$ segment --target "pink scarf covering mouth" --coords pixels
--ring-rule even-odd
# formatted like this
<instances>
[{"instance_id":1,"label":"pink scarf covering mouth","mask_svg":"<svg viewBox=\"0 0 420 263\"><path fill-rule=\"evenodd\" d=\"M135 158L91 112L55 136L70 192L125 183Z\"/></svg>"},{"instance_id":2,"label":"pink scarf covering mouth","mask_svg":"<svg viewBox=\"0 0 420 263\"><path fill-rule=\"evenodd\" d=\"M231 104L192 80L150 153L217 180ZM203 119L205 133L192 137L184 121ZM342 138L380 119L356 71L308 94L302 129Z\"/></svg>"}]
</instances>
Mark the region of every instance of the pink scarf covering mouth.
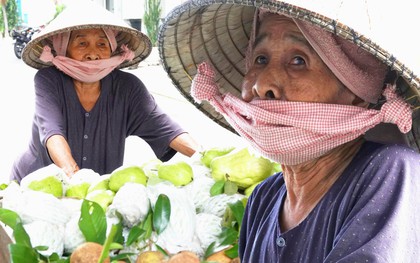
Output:
<instances>
[{"instance_id":1,"label":"pink scarf covering mouth","mask_svg":"<svg viewBox=\"0 0 420 263\"><path fill-rule=\"evenodd\" d=\"M90 83L98 81L107 75L118 66L125 61L131 61L134 57L134 52L129 49L124 45L120 46L123 51L122 55L117 55L107 59L94 60L90 61L78 61L65 56L61 56L59 55L54 57L49 46L44 46L40 59L45 62L50 62L54 65L60 70L66 74L79 81L83 82Z\"/></svg>"},{"instance_id":2,"label":"pink scarf covering mouth","mask_svg":"<svg viewBox=\"0 0 420 263\"><path fill-rule=\"evenodd\" d=\"M387 100L379 110L370 109L349 105L301 102L294 102L274 100L254 100L248 103L230 94L220 94L219 89L214 80L214 70L205 62L198 66L197 74L194 78L191 89L191 93L194 99L199 103L204 100L208 101L218 112L222 114L233 128L245 139L264 156L285 165L296 165L320 157L336 147L357 138L381 122L396 124L402 133L406 133L411 130L412 122L412 111L409 105L401 98L396 95L394 86L388 84L383 93Z\"/></svg>"}]
</instances>

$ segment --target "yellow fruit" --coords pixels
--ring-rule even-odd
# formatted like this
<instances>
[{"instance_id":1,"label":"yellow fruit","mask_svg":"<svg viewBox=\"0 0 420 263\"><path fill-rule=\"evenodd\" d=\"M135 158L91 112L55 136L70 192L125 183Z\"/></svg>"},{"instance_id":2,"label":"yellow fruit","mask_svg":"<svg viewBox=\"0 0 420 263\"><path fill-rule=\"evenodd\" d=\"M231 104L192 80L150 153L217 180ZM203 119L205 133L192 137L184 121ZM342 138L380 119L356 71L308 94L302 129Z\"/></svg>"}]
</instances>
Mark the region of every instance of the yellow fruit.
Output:
<instances>
[{"instance_id":1,"label":"yellow fruit","mask_svg":"<svg viewBox=\"0 0 420 263\"><path fill-rule=\"evenodd\" d=\"M195 253L188 251L182 251L174 255L169 259L168 263L200 263L200 259L199 258Z\"/></svg>"},{"instance_id":2,"label":"yellow fruit","mask_svg":"<svg viewBox=\"0 0 420 263\"><path fill-rule=\"evenodd\" d=\"M103 246L97 243L91 242L86 242L76 248L74 252L71 254L70 259L70 263L96 263L98 262L103 249ZM107 263L111 262L109 257L108 257L102 262Z\"/></svg>"},{"instance_id":3,"label":"yellow fruit","mask_svg":"<svg viewBox=\"0 0 420 263\"><path fill-rule=\"evenodd\" d=\"M136 261L136 263L163 263L165 259L165 255L162 252L158 251L144 251L146 252L142 252L138 257Z\"/></svg>"},{"instance_id":4,"label":"yellow fruit","mask_svg":"<svg viewBox=\"0 0 420 263\"><path fill-rule=\"evenodd\" d=\"M206 261L211 262L226 263L230 263L232 259L226 256L224 252L224 250L217 252L209 256Z\"/></svg>"}]
</instances>

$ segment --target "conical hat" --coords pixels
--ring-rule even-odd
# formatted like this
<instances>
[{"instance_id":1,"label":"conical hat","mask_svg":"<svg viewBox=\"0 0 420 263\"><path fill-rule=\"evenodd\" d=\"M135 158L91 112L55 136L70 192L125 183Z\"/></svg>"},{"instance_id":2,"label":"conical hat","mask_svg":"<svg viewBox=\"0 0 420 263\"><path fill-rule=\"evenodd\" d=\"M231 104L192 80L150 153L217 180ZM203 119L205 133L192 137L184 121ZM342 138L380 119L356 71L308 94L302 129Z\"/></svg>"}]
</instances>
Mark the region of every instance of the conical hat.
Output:
<instances>
[{"instance_id":1,"label":"conical hat","mask_svg":"<svg viewBox=\"0 0 420 263\"><path fill-rule=\"evenodd\" d=\"M49 45L52 49L52 42L51 37L56 34L79 29L102 28L110 28L117 32L116 37L118 47L124 44L135 53L133 60L122 63L118 68L123 68L137 64L146 58L150 53L152 49L150 39L144 34L130 26L121 19L111 12L91 1L80 1L72 4L67 7L39 33L30 41L24 49L22 55L22 60L31 67L38 69L53 65L50 63L44 62L39 59L45 45Z\"/></svg>"},{"instance_id":2,"label":"conical hat","mask_svg":"<svg viewBox=\"0 0 420 263\"><path fill-rule=\"evenodd\" d=\"M320 0L316 1L298 0L277 1L273 0L258 1L236 0L191 0L175 8L168 14L160 28L159 35L159 51L163 66L176 87L184 96L207 116L226 129L236 133L226 120L208 102L196 103L190 93L191 83L197 71L197 66L206 60L215 69L217 82L222 93L229 92L240 97L242 80L245 74L245 56L251 32L256 7L262 9L302 20L307 21L357 45L371 54L397 72L400 76L397 82L398 91L414 109L420 106L419 94L420 80L418 76L420 69L420 49L413 39L413 27L417 25L417 13L416 2L408 0L392 1L370 0ZM401 136L403 141L418 150L420 143L419 111L413 110L413 128L407 135ZM376 132L372 132L379 142L394 136L386 133L397 129L382 123Z\"/></svg>"}]
</instances>

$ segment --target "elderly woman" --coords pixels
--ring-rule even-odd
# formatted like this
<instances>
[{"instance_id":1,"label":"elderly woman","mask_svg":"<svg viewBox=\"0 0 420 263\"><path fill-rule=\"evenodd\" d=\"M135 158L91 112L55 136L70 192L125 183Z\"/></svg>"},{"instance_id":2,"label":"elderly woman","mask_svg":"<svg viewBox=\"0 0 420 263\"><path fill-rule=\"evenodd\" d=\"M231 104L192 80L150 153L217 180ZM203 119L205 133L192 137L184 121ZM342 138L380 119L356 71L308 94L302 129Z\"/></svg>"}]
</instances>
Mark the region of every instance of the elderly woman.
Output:
<instances>
[{"instance_id":1,"label":"elderly woman","mask_svg":"<svg viewBox=\"0 0 420 263\"><path fill-rule=\"evenodd\" d=\"M420 197L420 154L406 145L388 142L384 143L369 141L364 134L382 122L393 123L403 135L412 129L412 109L397 93L397 76L394 71L376 57L352 43L309 22L294 18L288 12L295 9L300 18L305 17L305 10L290 6L270 12L276 4L283 7L278 1L272 1L259 9L243 8L217 3L199 6L194 0L192 5L186 4L177 10L167 20L161 32L161 51L166 60L170 76L180 79L176 82L182 88L182 79L174 69L175 60L166 45L172 44L171 37L183 38L171 32L177 17L179 22L176 32L188 32L185 25L191 26L191 36L196 35L196 24L204 28L201 33L211 32L204 20L218 26L220 40L224 36L219 21L210 20L212 12L237 11L245 18L248 9L255 10L248 47L243 49L246 70L240 87L242 98L233 95L229 87L234 81L232 70L224 66L225 61L213 54L229 56L229 52L207 52L208 57L193 50L193 58L201 57L204 62L199 64L192 83L191 95L198 104L208 100L214 108L225 117L229 125L263 154L282 164L283 171L270 177L256 187L248 201L240 232L239 253L242 262L418 262L420 255L418 251L420 224L418 201ZM244 28L229 25L234 29L229 36L235 38ZM380 109L371 109L370 105L376 104L383 99ZM200 39L211 39L204 46L215 39L205 35ZM233 17L226 15L225 22Z\"/></svg>"},{"instance_id":2,"label":"elderly woman","mask_svg":"<svg viewBox=\"0 0 420 263\"><path fill-rule=\"evenodd\" d=\"M35 38L29 43L23 53L23 60L29 65L40 70L35 74L35 112L31 140L27 150L16 160L12 172L11 179L19 181L31 172L54 163L65 171L70 176L82 168L89 168L102 175L110 173L123 164L125 140L128 136L138 136L146 141L160 160L165 161L173 157L176 151L188 156L193 155L198 145L185 130L161 110L142 82L134 75L119 69L138 63L149 55L151 50L150 40L140 32L130 27L110 12L88 1L84 1L82 8L77 5L68 7Z\"/></svg>"}]
</instances>

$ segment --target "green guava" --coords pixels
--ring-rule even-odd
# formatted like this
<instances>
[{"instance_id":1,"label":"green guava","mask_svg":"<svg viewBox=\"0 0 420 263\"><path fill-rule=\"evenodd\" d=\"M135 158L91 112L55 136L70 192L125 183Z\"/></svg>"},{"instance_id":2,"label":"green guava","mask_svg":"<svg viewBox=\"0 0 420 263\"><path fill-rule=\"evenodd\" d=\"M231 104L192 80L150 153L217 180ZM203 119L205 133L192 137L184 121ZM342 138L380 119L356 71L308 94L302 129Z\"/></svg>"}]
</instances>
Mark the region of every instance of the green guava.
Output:
<instances>
[{"instance_id":1,"label":"green guava","mask_svg":"<svg viewBox=\"0 0 420 263\"><path fill-rule=\"evenodd\" d=\"M51 175L53 176L48 176L43 178L43 179L31 181L27 186L28 188L36 191L40 191L54 195L55 197L60 198L63 196L63 185L60 179L55 176Z\"/></svg>"},{"instance_id":2,"label":"green guava","mask_svg":"<svg viewBox=\"0 0 420 263\"><path fill-rule=\"evenodd\" d=\"M115 195L115 194L113 191L109 190L96 190L87 194L85 199L98 203L104 210L105 212L107 208L110 204L111 204Z\"/></svg>"},{"instance_id":3,"label":"green guava","mask_svg":"<svg viewBox=\"0 0 420 263\"><path fill-rule=\"evenodd\" d=\"M192 181L193 179L193 171L191 166L187 163L183 161L177 161L179 162L171 163L165 163L161 164L158 168L158 177L165 180L172 182L175 186L182 186L186 185Z\"/></svg>"},{"instance_id":4,"label":"green guava","mask_svg":"<svg viewBox=\"0 0 420 263\"><path fill-rule=\"evenodd\" d=\"M231 152L231 151L235 149L235 147L225 147L227 148L219 147L215 147L204 151L200 154L202 155L200 159L201 163L205 165L206 167L210 167L210 164L213 159L217 157L225 155Z\"/></svg>"},{"instance_id":5,"label":"green guava","mask_svg":"<svg viewBox=\"0 0 420 263\"><path fill-rule=\"evenodd\" d=\"M256 183L261 181L273 174L275 163L268 159L250 152L248 148L243 148L232 151L225 155L213 159L210 166L212 178L217 181L222 180L229 180L237 184L240 189L245 189Z\"/></svg>"},{"instance_id":6,"label":"green guava","mask_svg":"<svg viewBox=\"0 0 420 263\"><path fill-rule=\"evenodd\" d=\"M90 186L90 184L85 182L86 183L82 183L74 185L70 185L67 189L65 195L67 197L82 199L86 197L88 189Z\"/></svg>"},{"instance_id":7,"label":"green guava","mask_svg":"<svg viewBox=\"0 0 420 263\"><path fill-rule=\"evenodd\" d=\"M118 169L115 171L111 173L109 180L109 189L115 192L117 192L125 183L130 182L146 185L147 181L147 177L145 173L141 167L137 166L132 166L124 168Z\"/></svg>"},{"instance_id":8,"label":"green guava","mask_svg":"<svg viewBox=\"0 0 420 263\"><path fill-rule=\"evenodd\" d=\"M88 193L92 192L96 190L110 190L109 185L109 178L108 178L101 180L95 183L92 183L88 189L87 191Z\"/></svg>"}]
</instances>

